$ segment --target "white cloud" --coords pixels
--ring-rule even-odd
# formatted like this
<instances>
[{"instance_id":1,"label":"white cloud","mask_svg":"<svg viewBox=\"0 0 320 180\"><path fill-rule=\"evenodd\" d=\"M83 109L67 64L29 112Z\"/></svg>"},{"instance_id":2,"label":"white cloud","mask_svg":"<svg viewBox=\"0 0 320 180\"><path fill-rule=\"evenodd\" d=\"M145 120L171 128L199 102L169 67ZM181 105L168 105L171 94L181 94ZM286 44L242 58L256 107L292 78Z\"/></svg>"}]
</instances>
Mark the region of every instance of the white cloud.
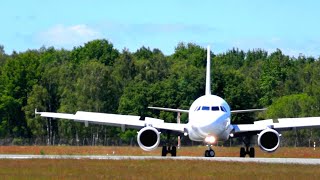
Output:
<instances>
[{"instance_id":1,"label":"white cloud","mask_svg":"<svg viewBox=\"0 0 320 180\"><path fill-rule=\"evenodd\" d=\"M48 46L54 46L58 47L69 48L75 46L80 45L91 40L101 37L101 33L100 33L96 30L87 26L88 25L82 24L70 26L65 26L60 24L52 27L45 31L40 33L37 38L37 41L42 44Z\"/></svg>"}]
</instances>

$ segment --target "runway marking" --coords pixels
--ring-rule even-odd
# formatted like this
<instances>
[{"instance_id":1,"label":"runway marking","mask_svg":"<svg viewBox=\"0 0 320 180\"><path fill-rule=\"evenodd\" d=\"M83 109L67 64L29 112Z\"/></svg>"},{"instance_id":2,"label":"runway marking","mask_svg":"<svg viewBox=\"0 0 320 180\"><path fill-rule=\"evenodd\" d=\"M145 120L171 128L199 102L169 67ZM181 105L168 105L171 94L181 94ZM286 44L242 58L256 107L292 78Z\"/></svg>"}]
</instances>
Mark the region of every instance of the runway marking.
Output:
<instances>
[{"instance_id":1,"label":"runway marking","mask_svg":"<svg viewBox=\"0 0 320 180\"><path fill-rule=\"evenodd\" d=\"M214 158L206 157L200 157L180 156L176 157L148 156L116 156L94 155L23 155L5 154L0 155L0 159L81 159L104 160L196 160L209 161L232 162L246 162L263 163L267 163L290 164L313 165L320 165L320 159L304 158L250 158L228 157L212 157Z\"/></svg>"}]
</instances>

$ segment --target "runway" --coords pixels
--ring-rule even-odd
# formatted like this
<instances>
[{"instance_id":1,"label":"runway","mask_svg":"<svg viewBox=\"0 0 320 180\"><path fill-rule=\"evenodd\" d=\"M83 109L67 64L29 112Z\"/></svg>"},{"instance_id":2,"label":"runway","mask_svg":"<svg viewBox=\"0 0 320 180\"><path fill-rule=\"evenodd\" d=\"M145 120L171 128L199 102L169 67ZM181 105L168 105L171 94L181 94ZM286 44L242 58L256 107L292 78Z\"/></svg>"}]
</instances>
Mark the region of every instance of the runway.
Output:
<instances>
[{"instance_id":1,"label":"runway","mask_svg":"<svg viewBox=\"0 0 320 180\"><path fill-rule=\"evenodd\" d=\"M81 159L104 160L177 160L181 161L183 160L202 161L206 161L229 162L240 162L247 163L245 162L264 163L290 164L313 165L320 165L320 159L302 158L250 158L228 157L215 157L211 158L205 157L200 157L180 156L176 157L146 156L122 156L90 155L23 155L5 154L1 154L0 159L17 159L15 160L22 159Z\"/></svg>"}]
</instances>

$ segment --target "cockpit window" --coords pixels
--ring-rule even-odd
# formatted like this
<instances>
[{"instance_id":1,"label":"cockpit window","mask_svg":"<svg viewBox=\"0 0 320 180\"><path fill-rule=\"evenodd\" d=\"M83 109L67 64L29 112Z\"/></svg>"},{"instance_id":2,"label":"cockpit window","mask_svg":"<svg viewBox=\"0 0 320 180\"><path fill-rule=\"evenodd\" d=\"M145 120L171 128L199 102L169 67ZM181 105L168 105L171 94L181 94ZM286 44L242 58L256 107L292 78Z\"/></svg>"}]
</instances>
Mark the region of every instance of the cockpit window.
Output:
<instances>
[{"instance_id":1,"label":"cockpit window","mask_svg":"<svg viewBox=\"0 0 320 180\"><path fill-rule=\"evenodd\" d=\"M195 111L201 111L199 110L208 111L220 111L227 112L226 108L223 106L197 106L195 109Z\"/></svg>"},{"instance_id":2,"label":"cockpit window","mask_svg":"<svg viewBox=\"0 0 320 180\"><path fill-rule=\"evenodd\" d=\"M208 106L202 106L202 110L204 110L209 111L210 109L210 107Z\"/></svg>"},{"instance_id":3,"label":"cockpit window","mask_svg":"<svg viewBox=\"0 0 320 180\"><path fill-rule=\"evenodd\" d=\"M212 106L211 109L213 111L219 111L220 110L218 106Z\"/></svg>"},{"instance_id":4,"label":"cockpit window","mask_svg":"<svg viewBox=\"0 0 320 180\"><path fill-rule=\"evenodd\" d=\"M221 106L221 110L225 112L227 112L224 106Z\"/></svg>"}]
</instances>

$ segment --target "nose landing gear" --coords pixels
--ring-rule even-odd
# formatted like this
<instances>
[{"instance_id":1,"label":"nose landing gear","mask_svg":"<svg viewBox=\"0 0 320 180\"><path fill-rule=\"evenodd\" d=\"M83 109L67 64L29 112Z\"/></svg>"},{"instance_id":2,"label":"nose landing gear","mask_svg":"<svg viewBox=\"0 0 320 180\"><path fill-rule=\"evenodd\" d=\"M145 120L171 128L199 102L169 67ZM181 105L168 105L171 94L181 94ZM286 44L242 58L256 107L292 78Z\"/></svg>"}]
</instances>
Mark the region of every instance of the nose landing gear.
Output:
<instances>
[{"instance_id":1,"label":"nose landing gear","mask_svg":"<svg viewBox=\"0 0 320 180\"><path fill-rule=\"evenodd\" d=\"M204 156L207 157L214 157L215 156L215 152L214 151L211 147L213 145L206 145L208 146L208 150L205 151Z\"/></svg>"}]
</instances>

